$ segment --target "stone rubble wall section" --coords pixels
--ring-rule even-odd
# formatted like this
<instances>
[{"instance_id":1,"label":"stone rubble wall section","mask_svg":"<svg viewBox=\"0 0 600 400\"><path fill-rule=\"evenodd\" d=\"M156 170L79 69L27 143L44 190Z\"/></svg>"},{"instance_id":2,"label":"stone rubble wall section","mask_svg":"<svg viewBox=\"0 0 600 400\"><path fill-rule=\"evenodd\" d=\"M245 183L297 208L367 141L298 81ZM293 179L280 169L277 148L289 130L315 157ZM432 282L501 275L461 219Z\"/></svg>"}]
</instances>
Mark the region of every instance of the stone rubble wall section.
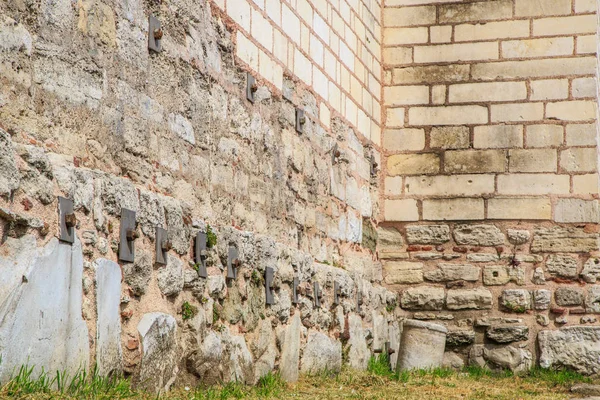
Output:
<instances>
[{"instance_id":1,"label":"stone rubble wall section","mask_svg":"<svg viewBox=\"0 0 600 400\"><path fill-rule=\"evenodd\" d=\"M560 223L598 223L597 90L597 37L598 24L596 0L499 0L464 2L448 1L394 0L385 3L383 22L384 107L386 117L382 146L385 150L385 205L382 217L388 221L491 220L550 220Z\"/></svg>"},{"instance_id":2,"label":"stone rubble wall section","mask_svg":"<svg viewBox=\"0 0 600 400\"><path fill-rule=\"evenodd\" d=\"M381 48L382 29L381 24L383 0L213 0L213 4L229 17L236 29L236 56L252 70L280 91L286 92L285 75L294 76L317 93L319 101L319 109L316 115L324 126L329 128L332 113L341 115L362 135L377 145L381 144L382 111L381 106L382 83Z\"/></svg>"},{"instance_id":3,"label":"stone rubble wall section","mask_svg":"<svg viewBox=\"0 0 600 400\"><path fill-rule=\"evenodd\" d=\"M302 18L300 44L287 39L290 58L299 60L297 66L286 64L285 75L274 84L277 67L262 62L267 48L262 44L257 71L267 80L259 80L254 105L245 100L247 66L240 51L240 38L251 32L266 41L259 24L267 12L251 3L250 32L217 7L234 12L236 3L176 1L165 3L108 0L84 1L56 0L31 9L18 2L0 3L0 232L2 252L26 240L28 251L50 252L43 266L54 279L71 279L70 290L51 294L41 278L27 281L25 271L38 265L19 252L1 260L0 274L16 290L0 291L1 320L15 329L2 330L0 349L13 352L3 359L2 381L27 360L20 356L44 347L16 328L40 322L33 299L40 290L57 304L53 313L61 314L48 325L57 349L54 364L47 360L49 352L30 359L38 368L75 370L99 364L103 374L123 370L155 392L177 385L238 380L251 383L274 368L293 381L302 370L339 369L343 363L364 369L373 351L399 336L399 318L393 313L398 296L381 286L381 263L375 258L374 216L378 214L379 184L373 168L381 163L378 150L369 138L370 117L365 117L367 104L377 104L379 73L372 71L378 42L364 37L378 36L375 18L369 34L362 21L378 5L354 1L312 6L281 4L282 15ZM325 42L315 36L323 28L308 24L306 9L315 21L336 19L328 49L355 66L352 70L335 60L336 84L340 83L339 106L330 105L335 97L318 94L324 87L318 77L306 82L289 71L307 73L302 58ZM121 208L136 210L140 238L136 240L135 262L119 264L122 281L116 282ZM77 245L58 243L57 195L75 201ZM217 236L217 246L208 252L208 279L198 278L191 247L196 233L209 227ZM172 246L166 267L154 264L155 226L167 227ZM162 53L147 51L148 15L157 15L163 25ZM224 279L228 246L238 247L242 269L235 283ZM267 266L275 269L275 306L265 306L263 274ZM294 130L295 107L306 110L307 122L301 135ZM299 305L291 304L292 280L296 274L303 281ZM321 308L313 308L311 283L318 280L323 292ZM341 284L341 305L332 305L334 280ZM67 249L77 267L68 276ZM331 61L324 45L323 66ZM58 246L61 258L49 251ZM364 301L358 310L357 291ZM184 320L185 309L194 315ZM345 114L361 120L345 120Z\"/></svg>"},{"instance_id":4,"label":"stone rubble wall section","mask_svg":"<svg viewBox=\"0 0 600 400\"><path fill-rule=\"evenodd\" d=\"M494 368L509 368L517 372L526 369L538 360L545 367L572 367L585 373L597 373L598 366L592 353L581 365L569 348L573 342L571 332L581 332L579 337L590 338L584 345L596 352L600 291L600 242L598 224L556 226L550 223L540 224L530 222L474 223L457 222L422 225L407 223L386 224L378 229L378 255L383 261L383 280L388 289L399 292L399 303L403 317L436 322L448 328L445 363L450 366L460 366L467 363ZM541 344L536 347L536 337Z\"/></svg>"}]
</instances>

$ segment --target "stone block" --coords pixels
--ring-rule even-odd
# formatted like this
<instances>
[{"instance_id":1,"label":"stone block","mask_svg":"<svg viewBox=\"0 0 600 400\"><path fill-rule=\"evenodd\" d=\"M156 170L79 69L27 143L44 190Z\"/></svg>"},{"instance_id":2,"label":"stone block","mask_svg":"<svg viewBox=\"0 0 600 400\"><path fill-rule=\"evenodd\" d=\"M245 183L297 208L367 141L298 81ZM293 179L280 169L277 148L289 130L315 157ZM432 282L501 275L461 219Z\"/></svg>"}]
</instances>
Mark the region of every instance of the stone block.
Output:
<instances>
[{"instance_id":1,"label":"stone block","mask_svg":"<svg viewBox=\"0 0 600 400\"><path fill-rule=\"evenodd\" d=\"M577 175L573 176L573 189L574 193L579 194L596 194L599 192L598 175L596 174L588 174L584 175Z\"/></svg>"},{"instance_id":2,"label":"stone block","mask_svg":"<svg viewBox=\"0 0 600 400\"><path fill-rule=\"evenodd\" d=\"M462 24L454 26L454 37L457 42L478 40L478 41L509 38L529 37L529 22L525 20L520 20L518 21L504 21L470 24Z\"/></svg>"},{"instance_id":3,"label":"stone block","mask_svg":"<svg viewBox=\"0 0 600 400\"><path fill-rule=\"evenodd\" d=\"M487 107L472 105L470 106L449 106L427 107L411 107L409 110L409 124L419 126L442 125L488 124L488 116Z\"/></svg>"},{"instance_id":4,"label":"stone block","mask_svg":"<svg viewBox=\"0 0 600 400\"><path fill-rule=\"evenodd\" d=\"M476 288L474 289L461 289L449 290L447 296L446 305L449 310L482 309L491 309L493 301L491 292L484 288Z\"/></svg>"},{"instance_id":5,"label":"stone block","mask_svg":"<svg viewBox=\"0 0 600 400\"><path fill-rule=\"evenodd\" d=\"M401 308L409 310L419 310L423 311L427 310L431 311L442 310L445 300L445 292L443 288L435 287L422 286L418 287L414 287L404 290L401 295L400 300Z\"/></svg>"},{"instance_id":6,"label":"stone block","mask_svg":"<svg viewBox=\"0 0 600 400\"><path fill-rule=\"evenodd\" d=\"M486 331L486 337L498 343L510 343L520 341L528 340L529 336L529 327L522 325L491 325Z\"/></svg>"},{"instance_id":7,"label":"stone block","mask_svg":"<svg viewBox=\"0 0 600 400\"><path fill-rule=\"evenodd\" d=\"M419 151L424 149L425 145L425 133L423 129L391 129L385 130L384 134L383 147L389 151Z\"/></svg>"},{"instance_id":8,"label":"stone block","mask_svg":"<svg viewBox=\"0 0 600 400\"><path fill-rule=\"evenodd\" d=\"M523 313L532 308L532 303L531 294L528 290L522 289L508 289L503 291L500 299L500 303L503 308L511 312Z\"/></svg>"},{"instance_id":9,"label":"stone block","mask_svg":"<svg viewBox=\"0 0 600 400\"><path fill-rule=\"evenodd\" d=\"M597 363L600 356L600 326L572 326L563 328L559 330L546 330L538 332L538 343L540 351L539 363L542 368L550 368L557 369L567 367L582 374L589 375L600 373L600 365Z\"/></svg>"},{"instance_id":10,"label":"stone block","mask_svg":"<svg viewBox=\"0 0 600 400\"><path fill-rule=\"evenodd\" d=\"M491 110L491 122L512 122L535 121L544 120L544 104L540 102L536 103L531 103L505 104L493 104L490 106Z\"/></svg>"},{"instance_id":11,"label":"stone block","mask_svg":"<svg viewBox=\"0 0 600 400\"><path fill-rule=\"evenodd\" d=\"M595 119L596 115L596 108L597 106L595 101L578 100L574 101L568 101L548 103L546 107L546 118L570 121L583 121Z\"/></svg>"},{"instance_id":12,"label":"stone block","mask_svg":"<svg viewBox=\"0 0 600 400\"><path fill-rule=\"evenodd\" d=\"M437 269L433 270L425 271L423 275L426 280L433 282L444 282L459 281L459 280L475 282L479 280L480 276L480 268L467 264L439 264Z\"/></svg>"},{"instance_id":13,"label":"stone block","mask_svg":"<svg viewBox=\"0 0 600 400\"><path fill-rule=\"evenodd\" d=\"M554 227L550 228L539 228L535 230L531 247L531 252L552 252L556 253L563 252L568 253L591 252L599 249L598 244L598 233L588 233L583 228L573 227Z\"/></svg>"},{"instance_id":14,"label":"stone block","mask_svg":"<svg viewBox=\"0 0 600 400\"><path fill-rule=\"evenodd\" d=\"M539 310L546 310L550 308L552 294L550 290L543 289L533 290L533 299L534 309Z\"/></svg>"},{"instance_id":15,"label":"stone block","mask_svg":"<svg viewBox=\"0 0 600 400\"><path fill-rule=\"evenodd\" d=\"M402 236L399 231L395 228L391 227L377 227L377 249L380 255L380 258L393 258L395 254L399 254L404 244Z\"/></svg>"},{"instance_id":16,"label":"stone block","mask_svg":"<svg viewBox=\"0 0 600 400\"><path fill-rule=\"evenodd\" d=\"M595 57L574 58L561 58L515 61L508 61L481 63L472 64L472 79L479 80L516 79L554 76L587 75L594 74L595 66L594 68Z\"/></svg>"},{"instance_id":17,"label":"stone block","mask_svg":"<svg viewBox=\"0 0 600 400\"><path fill-rule=\"evenodd\" d=\"M487 246L495 246L505 244L505 236L500 229L493 225L477 224L479 225L458 225L454 228L453 235L457 244L462 245Z\"/></svg>"},{"instance_id":18,"label":"stone block","mask_svg":"<svg viewBox=\"0 0 600 400\"><path fill-rule=\"evenodd\" d=\"M600 275L600 259L594 257L590 257L585 263L582 271L581 276L585 282L590 283L595 283Z\"/></svg>"},{"instance_id":19,"label":"stone block","mask_svg":"<svg viewBox=\"0 0 600 400\"><path fill-rule=\"evenodd\" d=\"M419 221L419 214L417 206L417 201L412 199L393 200L387 199L385 201L384 217L386 221Z\"/></svg>"},{"instance_id":20,"label":"stone block","mask_svg":"<svg viewBox=\"0 0 600 400\"><path fill-rule=\"evenodd\" d=\"M487 215L489 219L506 219L513 220L517 219L548 220L552 217L551 201L547 198L520 198L492 198L488 200L488 213Z\"/></svg>"},{"instance_id":21,"label":"stone block","mask_svg":"<svg viewBox=\"0 0 600 400\"><path fill-rule=\"evenodd\" d=\"M473 144L474 148L482 148L486 149L491 148L504 148L523 147L523 127L520 125L492 125L490 126L478 126L474 128L474 140Z\"/></svg>"},{"instance_id":22,"label":"stone block","mask_svg":"<svg viewBox=\"0 0 600 400\"><path fill-rule=\"evenodd\" d=\"M469 345L475 342L475 332L472 330L466 330L460 329L462 330L449 330L446 336L446 346L451 347L457 347Z\"/></svg>"},{"instance_id":23,"label":"stone block","mask_svg":"<svg viewBox=\"0 0 600 400\"><path fill-rule=\"evenodd\" d=\"M414 284L423 282L423 263L404 261L387 261L383 263L384 277L385 283L389 285L400 284Z\"/></svg>"},{"instance_id":24,"label":"stone block","mask_svg":"<svg viewBox=\"0 0 600 400\"><path fill-rule=\"evenodd\" d=\"M409 176L405 178L405 190L407 194L431 196L475 196L494 192L494 182L495 178L493 174L464 174L462 175L447 175L425 176Z\"/></svg>"},{"instance_id":25,"label":"stone block","mask_svg":"<svg viewBox=\"0 0 600 400\"><path fill-rule=\"evenodd\" d=\"M566 127L566 140L567 146L596 146L596 139L597 131L595 122L590 124L568 124Z\"/></svg>"},{"instance_id":26,"label":"stone block","mask_svg":"<svg viewBox=\"0 0 600 400\"><path fill-rule=\"evenodd\" d=\"M502 194L519 195L537 195L560 194L568 194L570 191L570 180L568 175L542 174L510 174L498 176L498 193Z\"/></svg>"},{"instance_id":27,"label":"stone block","mask_svg":"<svg viewBox=\"0 0 600 400\"><path fill-rule=\"evenodd\" d=\"M413 44L426 43L428 39L428 27L406 27L402 28L384 28L383 33L383 46L391 46L409 44Z\"/></svg>"},{"instance_id":28,"label":"stone block","mask_svg":"<svg viewBox=\"0 0 600 400\"><path fill-rule=\"evenodd\" d=\"M528 147L556 147L563 144L563 134L564 128L560 125L527 125L527 136L526 143Z\"/></svg>"},{"instance_id":29,"label":"stone block","mask_svg":"<svg viewBox=\"0 0 600 400\"><path fill-rule=\"evenodd\" d=\"M425 25L434 24L436 19L436 10L435 6L421 6L423 7L395 8L385 7L383 14L383 25L387 27L390 26L406 26Z\"/></svg>"},{"instance_id":30,"label":"stone block","mask_svg":"<svg viewBox=\"0 0 600 400\"><path fill-rule=\"evenodd\" d=\"M547 100L566 99L569 94L569 81L566 79L548 79L546 80L540 80L532 81L530 85L531 89L531 100Z\"/></svg>"},{"instance_id":31,"label":"stone block","mask_svg":"<svg viewBox=\"0 0 600 400\"><path fill-rule=\"evenodd\" d=\"M491 60L499 58L498 47L496 42L477 42L473 43L444 44L424 46L414 46L414 63L440 63L462 61Z\"/></svg>"},{"instance_id":32,"label":"stone block","mask_svg":"<svg viewBox=\"0 0 600 400\"><path fill-rule=\"evenodd\" d=\"M407 242L411 244L442 244L448 242L450 239L450 229L448 225L410 225L406 227L406 232Z\"/></svg>"},{"instance_id":33,"label":"stone block","mask_svg":"<svg viewBox=\"0 0 600 400\"><path fill-rule=\"evenodd\" d=\"M388 157L387 164L387 173L390 175L414 175L438 173L440 168L440 162L438 154L428 153L423 154L397 154Z\"/></svg>"},{"instance_id":34,"label":"stone block","mask_svg":"<svg viewBox=\"0 0 600 400\"><path fill-rule=\"evenodd\" d=\"M556 172L558 167L557 158L557 151L552 149L515 149L509 151L509 172Z\"/></svg>"},{"instance_id":35,"label":"stone block","mask_svg":"<svg viewBox=\"0 0 600 400\"><path fill-rule=\"evenodd\" d=\"M499 260L499 257L497 253L469 253L471 254L467 254L467 261L479 263L485 263L497 261Z\"/></svg>"},{"instance_id":36,"label":"stone block","mask_svg":"<svg viewBox=\"0 0 600 400\"><path fill-rule=\"evenodd\" d=\"M385 87L383 96L384 104L393 106L402 105L425 104L429 103L429 86L414 86L395 86Z\"/></svg>"},{"instance_id":37,"label":"stone block","mask_svg":"<svg viewBox=\"0 0 600 400\"><path fill-rule=\"evenodd\" d=\"M566 287L561 287L555 290L554 297L557 305L562 306L577 306L582 304L584 297L583 292L580 288Z\"/></svg>"},{"instance_id":38,"label":"stone block","mask_svg":"<svg viewBox=\"0 0 600 400\"><path fill-rule=\"evenodd\" d=\"M545 38L505 41L501 43L501 50L503 58L536 58L541 57L545 58L564 55L569 55L573 53L574 47L574 41L569 37L560 37L556 38Z\"/></svg>"},{"instance_id":39,"label":"stone block","mask_svg":"<svg viewBox=\"0 0 600 400\"><path fill-rule=\"evenodd\" d=\"M551 15L567 15L571 13L571 0L546 0L542 1L516 0L515 5L515 15L521 17L537 17Z\"/></svg>"},{"instance_id":40,"label":"stone block","mask_svg":"<svg viewBox=\"0 0 600 400\"><path fill-rule=\"evenodd\" d=\"M533 36L550 36L565 35L587 33L594 33L597 28L597 21L594 17L594 15L585 15L581 16L572 16L556 17L537 19L533 21Z\"/></svg>"},{"instance_id":41,"label":"stone block","mask_svg":"<svg viewBox=\"0 0 600 400\"><path fill-rule=\"evenodd\" d=\"M464 149L469 147L470 143L470 137L469 128L465 126L445 126L440 127L432 127L430 134L430 148L455 149Z\"/></svg>"},{"instance_id":42,"label":"stone block","mask_svg":"<svg viewBox=\"0 0 600 400\"><path fill-rule=\"evenodd\" d=\"M480 83L474 83L454 84L449 86L449 102L455 103L490 102L515 101L527 99L527 90L525 82L482 82Z\"/></svg>"},{"instance_id":43,"label":"stone block","mask_svg":"<svg viewBox=\"0 0 600 400\"><path fill-rule=\"evenodd\" d=\"M561 254L555 254L549 255L546 262L546 266L548 270L552 275L561 277L566 278L573 279L577 277L578 263L577 258L573 257L569 255Z\"/></svg>"},{"instance_id":44,"label":"stone block","mask_svg":"<svg viewBox=\"0 0 600 400\"><path fill-rule=\"evenodd\" d=\"M508 0L490 0L490 1L479 3L443 4L439 5L439 22L445 23L480 21L503 19L509 19L512 15L512 1Z\"/></svg>"},{"instance_id":45,"label":"stone block","mask_svg":"<svg viewBox=\"0 0 600 400\"><path fill-rule=\"evenodd\" d=\"M594 285L588 287L585 299L585 304L586 312L591 313L600 313L600 285Z\"/></svg>"},{"instance_id":46,"label":"stone block","mask_svg":"<svg viewBox=\"0 0 600 400\"><path fill-rule=\"evenodd\" d=\"M483 284L491 286L504 285L510 282L513 282L519 285L523 285L525 282L525 272L524 268L501 265L489 265L484 267L483 272Z\"/></svg>"},{"instance_id":47,"label":"stone block","mask_svg":"<svg viewBox=\"0 0 600 400\"><path fill-rule=\"evenodd\" d=\"M555 205L555 222L574 223L579 223L583 222L592 223L599 223L598 200L567 199L558 199Z\"/></svg>"},{"instance_id":48,"label":"stone block","mask_svg":"<svg viewBox=\"0 0 600 400\"><path fill-rule=\"evenodd\" d=\"M507 232L508 240L511 244L516 245L521 245L527 243L531 237L530 231L524 230L512 229L508 229Z\"/></svg>"},{"instance_id":49,"label":"stone block","mask_svg":"<svg viewBox=\"0 0 600 400\"><path fill-rule=\"evenodd\" d=\"M459 82L469 80L469 65L435 65L433 66L418 66L393 69L393 82L396 84L407 84L422 83L431 84L445 82Z\"/></svg>"},{"instance_id":50,"label":"stone block","mask_svg":"<svg viewBox=\"0 0 600 400\"><path fill-rule=\"evenodd\" d=\"M597 172L597 157L595 148L569 148L571 149L564 150L560 152L560 167L568 172Z\"/></svg>"},{"instance_id":51,"label":"stone block","mask_svg":"<svg viewBox=\"0 0 600 400\"><path fill-rule=\"evenodd\" d=\"M484 219L484 204L483 199L471 198L463 198L459 199L447 199L423 200L423 219L431 221L452 220L479 220Z\"/></svg>"},{"instance_id":52,"label":"stone block","mask_svg":"<svg viewBox=\"0 0 600 400\"><path fill-rule=\"evenodd\" d=\"M595 78L579 78L572 81L572 94L574 98L596 98L597 86Z\"/></svg>"},{"instance_id":53,"label":"stone block","mask_svg":"<svg viewBox=\"0 0 600 400\"><path fill-rule=\"evenodd\" d=\"M444 154L444 171L447 173L481 173L502 172L506 172L506 167L507 155L505 150L465 150L463 151L446 151ZM553 164L556 166L556 162Z\"/></svg>"},{"instance_id":54,"label":"stone block","mask_svg":"<svg viewBox=\"0 0 600 400\"><path fill-rule=\"evenodd\" d=\"M302 353L301 366L301 372L306 373L316 373L322 371L340 371L342 364L342 347L341 342L331 338L321 332L315 331L308 332L307 342Z\"/></svg>"}]
</instances>

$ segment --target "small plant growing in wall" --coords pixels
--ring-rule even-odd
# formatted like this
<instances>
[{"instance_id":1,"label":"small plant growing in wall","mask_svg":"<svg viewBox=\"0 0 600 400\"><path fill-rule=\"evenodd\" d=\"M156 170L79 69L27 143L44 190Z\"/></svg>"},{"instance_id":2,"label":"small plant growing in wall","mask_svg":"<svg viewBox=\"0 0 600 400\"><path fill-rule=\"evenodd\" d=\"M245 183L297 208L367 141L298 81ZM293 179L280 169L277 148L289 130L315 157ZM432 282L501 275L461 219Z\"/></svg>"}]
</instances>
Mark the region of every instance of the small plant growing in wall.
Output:
<instances>
[{"instance_id":1,"label":"small plant growing in wall","mask_svg":"<svg viewBox=\"0 0 600 400\"><path fill-rule=\"evenodd\" d=\"M263 282L263 278L260 273L256 270L253 270L251 276L251 278L252 282L258 286L260 286Z\"/></svg>"},{"instance_id":2,"label":"small plant growing in wall","mask_svg":"<svg viewBox=\"0 0 600 400\"><path fill-rule=\"evenodd\" d=\"M518 313L524 313L528 310L527 309L525 306L511 303L512 302L506 302L503 304L505 308L513 312Z\"/></svg>"},{"instance_id":3,"label":"small plant growing in wall","mask_svg":"<svg viewBox=\"0 0 600 400\"><path fill-rule=\"evenodd\" d=\"M193 318L197 313L198 309L187 301L183 303L182 308L182 319L184 320L188 320Z\"/></svg>"},{"instance_id":4,"label":"small plant growing in wall","mask_svg":"<svg viewBox=\"0 0 600 400\"><path fill-rule=\"evenodd\" d=\"M208 223L206 228L207 240L207 244L208 248L212 248L212 247L216 246L217 242L217 237L216 235L209 224Z\"/></svg>"}]
</instances>

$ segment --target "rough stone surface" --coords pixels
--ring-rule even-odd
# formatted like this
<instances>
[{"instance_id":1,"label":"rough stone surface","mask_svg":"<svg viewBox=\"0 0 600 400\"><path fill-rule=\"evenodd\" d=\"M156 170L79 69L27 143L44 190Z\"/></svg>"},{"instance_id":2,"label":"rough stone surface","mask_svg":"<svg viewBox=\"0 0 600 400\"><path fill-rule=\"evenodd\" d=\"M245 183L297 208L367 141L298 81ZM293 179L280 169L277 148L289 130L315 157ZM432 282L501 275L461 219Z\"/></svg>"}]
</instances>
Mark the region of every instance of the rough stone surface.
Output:
<instances>
[{"instance_id":1,"label":"rough stone surface","mask_svg":"<svg viewBox=\"0 0 600 400\"><path fill-rule=\"evenodd\" d=\"M520 289L506 289L508 290L503 290L500 301L502 306L507 310L513 312L522 313L532 308L531 294L528 290Z\"/></svg>"},{"instance_id":2,"label":"rough stone surface","mask_svg":"<svg viewBox=\"0 0 600 400\"><path fill-rule=\"evenodd\" d=\"M178 371L177 364L177 324L175 318L167 314L155 312L153 313L144 314L137 327L139 333L143 351L141 362L139 380L140 384L147 389L156 392L168 391L174 381Z\"/></svg>"},{"instance_id":3,"label":"rough stone surface","mask_svg":"<svg viewBox=\"0 0 600 400\"><path fill-rule=\"evenodd\" d=\"M493 325L486 330L486 336L490 339L498 343L509 343L519 341L527 340L529 336L529 329L527 326L517 325Z\"/></svg>"},{"instance_id":4,"label":"rough stone surface","mask_svg":"<svg viewBox=\"0 0 600 400\"><path fill-rule=\"evenodd\" d=\"M561 287L556 290L554 294L557 305L562 306L571 306L582 305L584 296L581 289L569 287Z\"/></svg>"},{"instance_id":5,"label":"rough stone surface","mask_svg":"<svg viewBox=\"0 0 600 400\"><path fill-rule=\"evenodd\" d=\"M493 225L459 225L454 228L454 238L457 244L464 245L487 246L495 246L504 244L505 240L505 236L500 229Z\"/></svg>"},{"instance_id":6,"label":"rough stone surface","mask_svg":"<svg viewBox=\"0 0 600 400\"><path fill-rule=\"evenodd\" d=\"M401 297L401 307L405 309L414 310L441 310L444 305L445 293L443 288L422 286L422 287L409 288L403 291Z\"/></svg>"},{"instance_id":7,"label":"rough stone surface","mask_svg":"<svg viewBox=\"0 0 600 400\"><path fill-rule=\"evenodd\" d=\"M471 344L475 342L475 332L471 330L449 330L446 337L446 347L454 347L463 346Z\"/></svg>"},{"instance_id":8,"label":"rough stone surface","mask_svg":"<svg viewBox=\"0 0 600 400\"><path fill-rule=\"evenodd\" d=\"M536 284L537 285L542 285L546 283L546 281L544 271L542 267L536 267L532 276L532 283Z\"/></svg>"},{"instance_id":9,"label":"rough stone surface","mask_svg":"<svg viewBox=\"0 0 600 400\"><path fill-rule=\"evenodd\" d=\"M450 240L450 229L448 225L431 225L419 226L411 225L406 227L406 235L408 243L413 244L444 244Z\"/></svg>"},{"instance_id":10,"label":"rough stone surface","mask_svg":"<svg viewBox=\"0 0 600 400\"><path fill-rule=\"evenodd\" d=\"M584 396L600 396L600 385L595 384L583 383L579 383L571 387L570 391L573 393Z\"/></svg>"},{"instance_id":11,"label":"rough stone surface","mask_svg":"<svg viewBox=\"0 0 600 400\"><path fill-rule=\"evenodd\" d=\"M301 371L304 373L316 373L322 371L340 371L342 363L342 347L340 342L335 340L320 332L316 331L312 331L308 333L307 342L302 354L301 365Z\"/></svg>"},{"instance_id":12,"label":"rough stone surface","mask_svg":"<svg viewBox=\"0 0 600 400\"><path fill-rule=\"evenodd\" d=\"M508 229L507 234L509 243L513 244L514 245L521 245L526 243L530 240L531 236L530 232L526 230Z\"/></svg>"},{"instance_id":13,"label":"rough stone surface","mask_svg":"<svg viewBox=\"0 0 600 400\"><path fill-rule=\"evenodd\" d=\"M348 353L348 362L351 368L359 370L366 370L371 354L367 345L366 338L366 333L362 323L362 319L357 314L349 314L348 319L349 337L348 344L349 348Z\"/></svg>"},{"instance_id":14,"label":"rough stone surface","mask_svg":"<svg viewBox=\"0 0 600 400\"><path fill-rule=\"evenodd\" d=\"M461 370L464 368L465 364L464 360L456 353L452 351L447 351L444 353L444 357L442 362L442 366L446 368L451 368L457 370Z\"/></svg>"},{"instance_id":15,"label":"rough stone surface","mask_svg":"<svg viewBox=\"0 0 600 400\"><path fill-rule=\"evenodd\" d=\"M384 279L385 283L390 285L397 284L411 284L423 282L423 263L404 261L387 261L383 263L384 275Z\"/></svg>"},{"instance_id":16,"label":"rough stone surface","mask_svg":"<svg viewBox=\"0 0 600 400\"><path fill-rule=\"evenodd\" d=\"M536 252L560 252L569 253L588 252L598 250L598 233L587 233L583 228L575 227L555 227L551 228L540 228L535 230L531 246L531 251Z\"/></svg>"},{"instance_id":17,"label":"rough stone surface","mask_svg":"<svg viewBox=\"0 0 600 400\"><path fill-rule=\"evenodd\" d=\"M379 227L377 230L377 245L379 253L381 258L394 258L394 256L400 253L403 246L404 245L402 236L398 230L392 227Z\"/></svg>"},{"instance_id":18,"label":"rough stone surface","mask_svg":"<svg viewBox=\"0 0 600 400\"><path fill-rule=\"evenodd\" d=\"M449 310L480 309L492 309L492 295L490 291L484 288L477 288L475 289L461 289L449 290L447 295L446 304Z\"/></svg>"},{"instance_id":19,"label":"rough stone surface","mask_svg":"<svg viewBox=\"0 0 600 400\"><path fill-rule=\"evenodd\" d=\"M166 296L174 296L180 293L184 286L183 263L180 259L170 254L167 256L167 265L160 269L157 276L158 285L162 293Z\"/></svg>"},{"instance_id":20,"label":"rough stone surface","mask_svg":"<svg viewBox=\"0 0 600 400\"><path fill-rule=\"evenodd\" d=\"M577 277L577 271L578 267L577 263L577 259L571 256L567 255L558 254L554 254L549 256L546 262L546 266L549 272L553 275L572 279Z\"/></svg>"},{"instance_id":21,"label":"rough stone surface","mask_svg":"<svg viewBox=\"0 0 600 400\"><path fill-rule=\"evenodd\" d=\"M87 369L89 365L89 352L88 329L82 317L82 295L83 259L81 243L77 237L73 245L61 243L53 237L43 248L37 248L35 236L26 235L18 239L9 238L3 243L0 255L0 295L0 356L2 360L0 367L0 382L6 382L13 372L24 365L33 366L33 377L40 373L42 369L54 374L58 371L73 374L82 368Z\"/></svg>"},{"instance_id":22,"label":"rough stone surface","mask_svg":"<svg viewBox=\"0 0 600 400\"><path fill-rule=\"evenodd\" d=\"M546 310L550 308L552 293L550 290L543 289L533 290L533 301L534 309L539 310Z\"/></svg>"},{"instance_id":23,"label":"rough stone surface","mask_svg":"<svg viewBox=\"0 0 600 400\"><path fill-rule=\"evenodd\" d=\"M0 128L0 171L3 171L0 175L0 196L8 196L19 187L19 183L20 175L16 165L13 147L10 135L7 132Z\"/></svg>"},{"instance_id":24,"label":"rough stone surface","mask_svg":"<svg viewBox=\"0 0 600 400\"><path fill-rule=\"evenodd\" d=\"M483 272L483 281L485 285L495 286L496 285L504 285L510 282L513 282L519 285L523 285L525 282L525 269L521 267L515 267L500 265L489 265L484 267Z\"/></svg>"},{"instance_id":25,"label":"rough stone surface","mask_svg":"<svg viewBox=\"0 0 600 400\"><path fill-rule=\"evenodd\" d=\"M440 367L442 364L445 350L447 329L442 325L414 320L404 320L398 360L398 369L402 370L423 369Z\"/></svg>"},{"instance_id":26,"label":"rough stone surface","mask_svg":"<svg viewBox=\"0 0 600 400\"><path fill-rule=\"evenodd\" d=\"M600 285L594 285L587 288L587 293L585 299L585 305L587 313L600 313Z\"/></svg>"},{"instance_id":27,"label":"rough stone surface","mask_svg":"<svg viewBox=\"0 0 600 400\"><path fill-rule=\"evenodd\" d=\"M581 277L588 283L595 283L600 275L600 259L596 258L589 258L585 263L583 269L581 273Z\"/></svg>"},{"instance_id":28,"label":"rough stone surface","mask_svg":"<svg viewBox=\"0 0 600 400\"><path fill-rule=\"evenodd\" d=\"M123 273L124 281L129 285L132 290L134 295L139 296L143 295L146 291L151 278L152 270L152 257L148 252L140 249L141 250L136 250L136 256L133 263L127 263L123 265Z\"/></svg>"},{"instance_id":29,"label":"rough stone surface","mask_svg":"<svg viewBox=\"0 0 600 400\"><path fill-rule=\"evenodd\" d=\"M516 373L526 372L531 368L532 360L532 355L528 350L517 348L513 346L501 346L503 347L483 348L483 358L489 368L496 369L508 369Z\"/></svg>"},{"instance_id":30,"label":"rough stone surface","mask_svg":"<svg viewBox=\"0 0 600 400\"><path fill-rule=\"evenodd\" d=\"M104 376L118 375L122 373L121 325L120 307L121 299L121 271L119 265L112 261L104 259L97 259L96 264L96 302L97 312L96 335L96 363L99 375Z\"/></svg>"},{"instance_id":31,"label":"rough stone surface","mask_svg":"<svg viewBox=\"0 0 600 400\"><path fill-rule=\"evenodd\" d=\"M281 347L280 370L282 378L288 382L297 382L299 375L300 345L300 336L301 324L300 313L296 312L290 321L290 324L285 329L282 339Z\"/></svg>"},{"instance_id":32,"label":"rough stone surface","mask_svg":"<svg viewBox=\"0 0 600 400\"><path fill-rule=\"evenodd\" d=\"M565 327L558 330L546 330L538 332L538 343L540 351L539 363L542 368L551 368L556 369L565 368L569 368L586 375L597 374L600 372L600 365L598 361L600 358L600 327L594 326L573 326L571 327Z\"/></svg>"},{"instance_id":33,"label":"rough stone surface","mask_svg":"<svg viewBox=\"0 0 600 400\"><path fill-rule=\"evenodd\" d=\"M439 264L438 269L427 271L424 274L425 279L434 282L445 282L462 280L475 282L479 280L480 274L480 269L481 268L466 264Z\"/></svg>"}]
</instances>

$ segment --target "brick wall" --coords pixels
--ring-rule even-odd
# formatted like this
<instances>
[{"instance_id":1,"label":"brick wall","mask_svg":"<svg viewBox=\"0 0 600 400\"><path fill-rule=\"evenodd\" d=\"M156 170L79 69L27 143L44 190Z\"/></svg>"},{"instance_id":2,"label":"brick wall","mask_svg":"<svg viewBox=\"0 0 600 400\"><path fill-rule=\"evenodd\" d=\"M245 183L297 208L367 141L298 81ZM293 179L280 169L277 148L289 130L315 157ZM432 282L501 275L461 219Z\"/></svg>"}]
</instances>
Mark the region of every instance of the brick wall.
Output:
<instances>
[{"instance_id":1,"label":"brick wall","mask_svg":"<svg viewBox=\"0 0 600 400\"><path fill-rule=\"evenodd\" d=\"M319 104L319 118L324 127L329 128L332 114L340 114L364 137L379 145L381 140L381 0L215 0L216 5L236 23L236 55L253 71L280 90L284 90L283 75L293 76L318 94Z\"/></svg>"},{"instance_id":2,"label":"brick wall","mask_svg":"<svg viewBox=\"0 0 600 400\"><path fill-rule=\"evenodd\" d=\"M596 39L597 21L595 0L500 0L477 2L393 0L387 2L384 11L384 100L386 119L383 146L387 153L385 184L385 221L478 220L507 220L524 219L579 223L598 222L597 195L598 191L596 131Z\"/></svg>"}]
</instances>

